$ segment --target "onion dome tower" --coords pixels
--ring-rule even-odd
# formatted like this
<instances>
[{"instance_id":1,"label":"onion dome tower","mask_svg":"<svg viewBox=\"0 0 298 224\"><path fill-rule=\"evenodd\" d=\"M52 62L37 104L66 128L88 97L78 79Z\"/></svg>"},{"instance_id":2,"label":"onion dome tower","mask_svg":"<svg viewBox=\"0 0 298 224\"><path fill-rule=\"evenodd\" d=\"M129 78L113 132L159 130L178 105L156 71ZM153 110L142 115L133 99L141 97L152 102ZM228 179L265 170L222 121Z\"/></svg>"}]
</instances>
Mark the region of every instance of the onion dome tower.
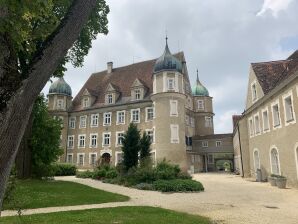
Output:
<instances>
[{"instance_id":1,"label":"onion dome tower","mask_svg":"<svg viewBox=\"0 0 298 224\"><path fill-rule=\"evenodd\" d=\"M209 96L209 92L205 86L203 86L199 79L198 73L198 69L197 72L197 76L196 83L192 88L192 92L193 96Z\"/></svg>"},{"instance_id":2,"label":"onion dome tower","mask_svg":"<svg viewBox=\"0 0 298 224\"><path fill-rule=\"evenodd\" d=\"M49 110L58 111L67 111L67 110L71 104L72 95L72 91L71 88L62 77L52 83L49 89L48 98L48 106Z\"/></svg>"}]
</instances>

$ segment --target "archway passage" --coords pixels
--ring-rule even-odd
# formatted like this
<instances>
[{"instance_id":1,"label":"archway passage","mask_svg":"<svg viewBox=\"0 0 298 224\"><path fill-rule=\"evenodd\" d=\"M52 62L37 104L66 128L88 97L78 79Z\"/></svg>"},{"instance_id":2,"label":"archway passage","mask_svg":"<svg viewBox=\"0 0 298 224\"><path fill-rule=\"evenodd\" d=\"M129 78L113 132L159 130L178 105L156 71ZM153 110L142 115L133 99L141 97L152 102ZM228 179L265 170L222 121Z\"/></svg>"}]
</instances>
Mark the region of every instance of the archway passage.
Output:
<instances>
[{"instance_id":1,"label":"archway passage","mask_svg":"<svg viewBox=\"0 0 298 224\"><path fill-rule=\"evenodd\" d=\"M111 156L109 153L104 153L101 158L101 164L104 165L109 165L110 164Z\"/></svg>"},{"instance_id":2,"label":"archway passage","mask_svg":"<svg viewBox=\"0 0 298 224\"><path fill-rule=\"evenodd\" d=\"M234 160L226 159L215 159L216 172L217 171L223 171L230 172L234 170L233 161Z\"/></svg>"}]
</instances>

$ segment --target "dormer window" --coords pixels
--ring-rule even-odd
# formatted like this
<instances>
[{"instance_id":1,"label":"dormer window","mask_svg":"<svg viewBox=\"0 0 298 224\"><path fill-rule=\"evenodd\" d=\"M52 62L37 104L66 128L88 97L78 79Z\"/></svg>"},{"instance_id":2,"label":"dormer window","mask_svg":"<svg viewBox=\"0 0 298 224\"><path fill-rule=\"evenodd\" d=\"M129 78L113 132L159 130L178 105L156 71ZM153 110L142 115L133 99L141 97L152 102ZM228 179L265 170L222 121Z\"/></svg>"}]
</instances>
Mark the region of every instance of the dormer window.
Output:
<instances>
[{"instance_id":1,"label":"dormer window","mask_svg":"<svg viewBox=\"0 0 298 224\"><path fill-rule=\"evenodd\" d=\"M173 78L168 78L167 83L168 90L174 90L175 88L175 79Z\"/></svg>"},{"instance_id":2,"label":"dormer window","mask_svg":"<svg viewBox=\"0 0 298 224\"><path fill-rule=\"evenodd\" d=\"M257 89L255 81L251 86L252 95L252 99L254 103L257 99Z\"/></svg>"},{"instance_id":3,"label":"dormer window","mask_svg":"<svg viewBox=\"0 0 298 224\"><path fill-rule=\"evenodd\" d=\"M84 99L83 97L83 107L86 108L90 106L90 102L89 97L85 97Z\"/></svg>"},{"instance_id":4,"label":"dormer window","mask_svg":"<svg viewBox=\"0 0 298 224\"><path fill-rule=\"evenodd\" d=\"M135 98L136 100L140 100L141 98L141 90L140 89L136 89L135 91L134 89Z\"/></svg>"},{"instance_id":5,"label":"dormer window","mask_svg":"<svg viewBox=\"0 0 298 224\"><path fill-rule=\"evenodd\" d=\"M108 94L107 97L107 102L108 104L112 104L113 102L113 95L112 94Z\"/></svg>"}]
</instances>

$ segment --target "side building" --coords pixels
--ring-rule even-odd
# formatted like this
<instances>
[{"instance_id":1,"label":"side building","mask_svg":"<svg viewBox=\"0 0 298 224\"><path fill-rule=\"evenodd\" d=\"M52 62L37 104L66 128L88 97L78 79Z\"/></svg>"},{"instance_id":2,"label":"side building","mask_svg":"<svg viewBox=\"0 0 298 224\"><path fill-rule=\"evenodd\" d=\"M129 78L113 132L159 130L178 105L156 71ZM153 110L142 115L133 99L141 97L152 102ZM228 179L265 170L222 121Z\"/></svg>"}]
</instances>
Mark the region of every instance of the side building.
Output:
<instances>
[{"instance_id":1,"label":"side building","mask_svg":"<svg viewBox=\"0 0 298 224\"><path fill-rule=\"evenodd\" d=\"M244 177L255 177L257 169L261 169L262 179L266 180L270 174L282 175L287 177L289 185L298 187L298 125L296 121L298 110L298 51L295 51L291 56L284 60L256 63L252 63L250 68L246 104L246 109L241 117L234 117L234 130L233 137L235 165Z\"/></svg>"}]
</instances>

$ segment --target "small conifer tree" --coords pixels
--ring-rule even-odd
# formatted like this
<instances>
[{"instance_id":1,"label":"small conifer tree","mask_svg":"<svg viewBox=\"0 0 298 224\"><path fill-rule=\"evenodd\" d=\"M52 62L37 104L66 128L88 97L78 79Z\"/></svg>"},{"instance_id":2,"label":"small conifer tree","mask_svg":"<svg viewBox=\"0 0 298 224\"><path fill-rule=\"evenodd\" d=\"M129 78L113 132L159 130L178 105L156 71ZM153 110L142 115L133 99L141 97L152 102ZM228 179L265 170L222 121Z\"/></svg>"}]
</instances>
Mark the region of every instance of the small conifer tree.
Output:
<instances>
[{"instance_id":1,"label":"small conifer tree","mask_svg":"<svg viewBox=\"0 0 298 224\"><path fill-rule=\"evenodd\" d=\"M141 166L145 166L151 163L150 153L151 139L149 135L144 132L143 133L142 138L140 140L140 158Z\"/></svg>"}]
</instances>

